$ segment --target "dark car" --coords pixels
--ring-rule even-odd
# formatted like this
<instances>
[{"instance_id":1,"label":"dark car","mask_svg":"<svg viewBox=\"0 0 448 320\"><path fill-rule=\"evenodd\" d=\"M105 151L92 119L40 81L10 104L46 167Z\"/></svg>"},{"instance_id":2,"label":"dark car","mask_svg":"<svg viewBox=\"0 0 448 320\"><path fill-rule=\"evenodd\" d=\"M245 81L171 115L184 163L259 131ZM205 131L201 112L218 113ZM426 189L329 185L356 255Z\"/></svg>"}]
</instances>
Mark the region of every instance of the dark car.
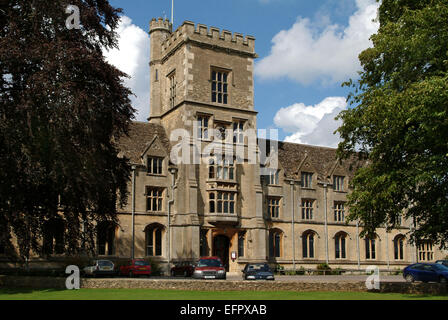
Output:
<instances>
[{"instance_id":1,"label":"dark car","mask_svg":"<svg viewBox=\"0 0 448 320\"><path fill-rule=\"evenodd\" d=\"M141 275L148 276L148 278L151 274L151 266L149 262L143 259L135 259L133 260L129 260L128 262L121 266L119 271L121 276L127 276L132 277Z\"/></svg>"},{"instance_id":2,"label":"dark car","mask_svg":"<svg viewBox=\"0 0 448 320\"><path fill-rule=\"evenodd\" d=\"M171 269L171 276L174 276L181 275L185 277L190 277L193 275L194 269L194 264L190 262L184 262L179 262L174 265Z\"/></svg>"},{"instance_id":3,"label":"dark car","mask_svg":"<svg viewBox=\"0 0 448 320\"><path fill-rule=\"evenodd\" d=\"M242 270L243 274L243 279L248 280L275 280L274 274L268 264L264 263L252 263L250 264L246 264L245 268Z\"/></svg>"},{"instance_id":4,"label":"dark car","mask_svg":"<svg viewBox=\"0 0 448 320\"><path fill-rule=\"evenodd\" d=\"M193 278L202 279L226 279L226 271L224 267L220 258L218 257L201 257L195 267L193 274Z\"/></svg>"},{"instance_id":5,"label":"dark car","mask_svg":"<svg viewBox=\"0 0 448 320\"><path fill-rule=\"evenodd\" d=\"M408 282L420 281L425 282L437 282L441 283L446 284L448 280L448 267L441 264L433 263L416 263L404 268L403 272L403 276L406 280Z\"/></svg>"},{"instance_id":6,"label":"dark car","mask_svg":"<svg viewBox=\"0 0 448 320\"><path fill-rule=\"evenodd\" d=\"M437 264L441 264L448 267L448 260L440 260L436 261Z\"/></svg>"}]
</instances>

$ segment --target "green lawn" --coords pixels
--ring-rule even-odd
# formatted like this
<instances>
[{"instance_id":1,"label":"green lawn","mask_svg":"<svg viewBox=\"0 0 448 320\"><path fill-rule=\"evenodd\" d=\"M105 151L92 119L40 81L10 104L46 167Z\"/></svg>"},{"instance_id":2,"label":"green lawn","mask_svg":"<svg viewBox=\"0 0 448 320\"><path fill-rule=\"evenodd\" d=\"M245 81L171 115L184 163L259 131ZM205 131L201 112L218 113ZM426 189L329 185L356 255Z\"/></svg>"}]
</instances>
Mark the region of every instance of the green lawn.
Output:
<instances>
[{"instance_id":1,"label":"green lawn","mask_svg":"<svg viewBox=\"0 0 448 320\"><path fill-rule=\"evenodd\" d=\"M97 289L63 290L0 289L0 300L424 300L428 299L433 300L448 300L448 295L442 296L397 294L393 293L343 292L294 292L282 291L278 292L248 291L228 291L224 292L196 291L158 290L144 289Z\"/></svg>"}]
</instances>

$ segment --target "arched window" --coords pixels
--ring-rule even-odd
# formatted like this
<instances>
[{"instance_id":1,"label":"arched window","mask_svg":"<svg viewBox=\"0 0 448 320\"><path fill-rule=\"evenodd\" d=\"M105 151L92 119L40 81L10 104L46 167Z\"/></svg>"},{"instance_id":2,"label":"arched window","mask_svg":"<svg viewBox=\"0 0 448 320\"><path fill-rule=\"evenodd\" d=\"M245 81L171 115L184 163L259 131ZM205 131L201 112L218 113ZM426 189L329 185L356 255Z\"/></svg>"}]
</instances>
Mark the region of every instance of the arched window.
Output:
<instances>
[{"instance_id":1,"label":"arched window","mask_svg":"<svg viewBox=\"0 0 448 320\"><path fill-rule=\"evenodd\" d=\"M148 226L147 226L145 230L146 238L146 256L162 256L162 236L164 229L163 225L157 224L152 224Z\"/></svg>"},{"instance_id":2,"label":"arched window","mask_svg":"<svg viewBox=\"0 0 448 320\"><path fill-rule=\"evenodd\" d=\"M335 258L338 259L346 259L346 244L347 234L344 232L339 232L335 237Z\"/></svg>"},{"instance_id":3,"label":"arched window","mask_svg":"<svg viewBox=\"0 0 448 320\"><path fill-rule=\"evenodd\" d=\"M371 238L367 237L366 239L365 237L365 258L371 260L376 259L376 237Z\"/></svg>"},{"instance_id":4,"label":"arched window","mask_svg":"<svg viewBox=\"0 0 448 320\"><path fill-rule=\"evenodd\" d=\"M58 254L64 254L64 224L61 219L57 218L58 219L52 219L44 223L43 228L43 253L47 255Z\"/></svg>"},{"instance_id":5,"label":"arched window","mask_svg":"<svg viewBox=\"0 0 448 320\"><path fill-rule=\"evenodd\" d=\"M269 256L272 258L280 257L281 253L282 231L281 231L277 229L274 229L269 231Z\"/></svg>"},{"instance_id":6,"label":"arched window","mask_svg":"<svg viewBox=\"0 0 448 320\"><path fill-rule=\"evenodd\" d=\"M114 255L115 251L115 241L116 225L112 222L109 221L99 222L97 233L98 255Z\"/></svg>"},{"instance_id":7,"label":"arched window","mask_svg":"<svg viewBox=\"0 0 448 320\"><path fill-rule=\"evenodd\" d=\"M394 259L397 260L404 260L404 243L405 237L402 235L397 235L394 239Z\"/></svg>"},{"instance_id":8,"label":"arched window","mask_svg":"<svg viewBox=\"0 0 448 320\"><path fill-rule=\"evenodd\" d=\"M309 231L304 232L302 236L302 250L303 258L315 258L315 239L316 235L314 231L309 230Z\"/></svg>"}]
</instances>

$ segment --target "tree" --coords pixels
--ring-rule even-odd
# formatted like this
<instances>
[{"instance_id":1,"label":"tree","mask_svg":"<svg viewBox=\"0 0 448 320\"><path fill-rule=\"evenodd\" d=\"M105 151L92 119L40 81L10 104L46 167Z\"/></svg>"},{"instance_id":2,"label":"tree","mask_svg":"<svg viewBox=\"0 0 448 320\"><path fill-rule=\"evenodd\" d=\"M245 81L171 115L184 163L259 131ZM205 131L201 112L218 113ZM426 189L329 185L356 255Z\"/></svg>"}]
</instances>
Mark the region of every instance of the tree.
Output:
<instances>
[{"instance_id":1,"label":"tree","mask_svg":"<svg viewBox=\"0 0 448 320\"><path fill-rule=\"evenodd\" d=\"M66 253L73 254L82 251L93 252L96 222L106 220L115 221L116 207L126 204L130 168L125 159L119 158L115 140L126 133L134 112L129 99L130 90L123 85L124 74L106 62L102 52L104 48L117 47L116 30L121 10L113 8L106 0L72 0L68 1L24 0L11 0L0 3L0 66L1 72L0 149L0 236L2 241L11 244L11 236L17 239L20 257L27 258L31 251L42 253L42 241L45 225L52 221L62 221L65 230L63 238ZM66 9L69 4L77 6L80 12L81 28L66 28L67 13Z\"/></svg>"},{"instance_id":2,"label":"tree","mask_svg":"<svg viewBox=\"0 0 448 320\"><path fill-rule=\"evenodd\" d=\"M448 3L444 0L383 0L379 9L379 32L372 36L373 47L362 52L359 57L363 69L357 82L351 80L345 84L355 89L347 98L353 106L338 116L344 122L338 130L342 140L338 147L338 155L345 157L356 152L366 161L366 166L356 172L352 185L353 190L347 203L351 206L349 220L359 219L364 225L363 234L371 234L379 227L385 224L389 228L396 226L398 216L404 212L406 217L415 223L416 228L412 233L411 240L425 239L430 240L444 248L448 245L448 40Z\"/></svg>"}]
</instances>

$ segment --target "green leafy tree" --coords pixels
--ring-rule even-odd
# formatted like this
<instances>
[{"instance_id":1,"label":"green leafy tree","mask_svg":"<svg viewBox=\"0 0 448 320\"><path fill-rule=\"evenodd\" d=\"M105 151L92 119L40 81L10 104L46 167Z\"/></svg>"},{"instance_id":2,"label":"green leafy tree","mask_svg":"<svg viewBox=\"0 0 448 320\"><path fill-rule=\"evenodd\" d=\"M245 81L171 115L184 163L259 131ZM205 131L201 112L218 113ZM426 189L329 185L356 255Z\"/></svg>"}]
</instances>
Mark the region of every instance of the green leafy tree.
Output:
<instances>
[{"instance_id":1,"label":"green leafy tree","mask_svg":"<svg viewBox=\"0 0 448 320\"><path fill-rule=\"evenodd\" d=\"M349 196L350 220L360 220L364 227L363 234L373 234L376 228L385 225L390 229L396 226L398 216L404 213L415 225L411 240L428 239L446 248L448 243L448 57L448 4L446 0L383 0L379 9L379 32L372 36L373 47L362 52L359 57L363 69L357 82L350 81L345 84L353 87L353 91L348 98L353 107L341 113L338 117L344 124L337 130L343 139L338 148L339 155L344 158L357 151L362 158L366 160L366 165L356 173L352 183L353 191Z\"/></svg>"},{"instance_id":2,"label":"green leafy tree","mask_svg":"<svg viewBox=\"0 0 448 320\"><path fill-rule=\"evenodd\" d=\"M4 247L11 246L11 238L17 239L18 255L23 258L28 258L31 252L42 253L42 239L45 228L57 221L64 226L64 233L54 235L63 238L64 251L69 254L83 251L92 252L95 234L95 223L104 220L115 221L116 206L125 204L127 196L127 185L130 169L126 161L118 157L118 151L114 142L120 136L126 133L134 112L128 96L132 93L123 84L124 74L105 61L102 49L117 47L116 31L121 10L113 8L106 0L32 0L8 0L0 4L0 131L0 237ZM80 14L80 28L66 28L66 21L70 15L65 11L69 4L78 6Z\"/></svg>"}]
</instances>

